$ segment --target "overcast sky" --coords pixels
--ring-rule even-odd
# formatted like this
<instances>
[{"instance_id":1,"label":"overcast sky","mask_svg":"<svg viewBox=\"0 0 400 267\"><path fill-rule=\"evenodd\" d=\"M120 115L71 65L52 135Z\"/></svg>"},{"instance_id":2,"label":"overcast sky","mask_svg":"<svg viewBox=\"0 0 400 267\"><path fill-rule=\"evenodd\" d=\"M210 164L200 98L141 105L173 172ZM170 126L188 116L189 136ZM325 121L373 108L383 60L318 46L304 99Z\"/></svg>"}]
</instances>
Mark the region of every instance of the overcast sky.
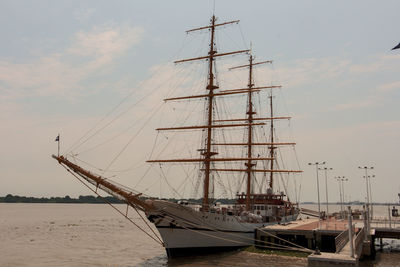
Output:
<instances>
[{"instance_id":1,"label":"overcast sky","mask_svg":"<svg viewBox=\"0 0 400 267\"><path fill-rule=\"evenodd\" d=\"M62 151L73 144L124 99L136 108L129 123L144 121L157 108L166 92L153 89L163 87L168 79L177 74L172 61L184 56L202 56L185 48L200 40L207 40L207 35L198 39L185 35L185 30L206 25L213 11L213 1L176 0L164 1L40 1L0 1L0 108L0 195L13 194L32 196L76 196L90 193L49 157L58 150L55 138L59 132L62 137ZM248 1L216 0L215 10L220 22L239 19L241 26L235 26L220 38L233 41L220 51L227 51L231 48L242 48L252 42L257 59L274 59L274 81L282 85L288 114L294 117L291 125L301 167L304 171L302 178L302 201L316 201L315 167L307 166L308 162L324 161L335 170L329 174L329 194L332 201L338 201L338 186L333 176L346 176L349 180L345 185L346 199L363 201L365 197L364 173L357 166L373 166L376 177L371 179L373 199L380 202L397 201L400 190L400 166L399 162L400 140L400 50L389 50L400 42L400 31L398 25L400 1L323 1L276 1L254 0ZM152 147L133 143L122 152L129 158L141 153L144 160ZM133 175L113 178L127 186L135 186L138 178ZM146 95L145 108L141 109L141 98ZM96 157L87 156L84 160L97 161ZM126 132L127 140L136 133ZM118 127L129 126L125 120ZM112 129L105 133L113 137ZM126 159L127 166L133 165Z\"/></svg>"}]
</instances>

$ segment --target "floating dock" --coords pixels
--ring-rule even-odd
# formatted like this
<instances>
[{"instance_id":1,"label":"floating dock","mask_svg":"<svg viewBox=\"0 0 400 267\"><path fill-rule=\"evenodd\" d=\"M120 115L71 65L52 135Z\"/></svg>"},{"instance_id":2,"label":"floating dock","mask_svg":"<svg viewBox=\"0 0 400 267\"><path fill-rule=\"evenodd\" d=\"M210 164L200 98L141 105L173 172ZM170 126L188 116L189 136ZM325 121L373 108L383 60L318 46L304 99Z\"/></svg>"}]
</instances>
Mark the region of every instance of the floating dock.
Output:
<instances>
[{"instance_id":1,"label":"floating dock","mask_svg":"<svg viewBox=\"0 0 400 267\"><path fill-rule=\"evenodd\" d=\"M320 228L318 219L311 218L313 219L304 219L285 224L273 225L258 229L256 235L256 239L262 241L258 244L267 243L282 245L287 245L287 242L282 240L286 240L290 242L309 249L314 250L317 248L322 251L335 252L335 238L346 229L347 229L348 221L332 219L321 221Z\"/></svg>"}]
</instances>

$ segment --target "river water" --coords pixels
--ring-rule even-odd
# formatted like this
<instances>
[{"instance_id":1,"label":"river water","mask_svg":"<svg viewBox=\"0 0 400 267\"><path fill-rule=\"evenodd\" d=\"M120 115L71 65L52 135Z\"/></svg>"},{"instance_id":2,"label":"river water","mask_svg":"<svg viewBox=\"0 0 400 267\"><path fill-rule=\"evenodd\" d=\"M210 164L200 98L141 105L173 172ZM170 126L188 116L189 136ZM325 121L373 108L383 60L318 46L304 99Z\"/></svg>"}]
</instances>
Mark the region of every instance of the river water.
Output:
<instances>
[{"instance_id":1,"label":"river water","mask_svg":"<svg viewBox=\"0 0 400 267\"><path fill-rule=\"evenodd\" d=\"M17 204L0 203L0 266L247 266L280 266L284 265L297 266L307 266L307 259L267 255L255 254L242 251L237 251L204 256L190 257L168 260L164 249L109 206L104 204ZM400 266L400 249L399 242L386 241L386 251L392 249L392 253L385 252L377 254L377 261L364 263L364 266ZM146 227L137 214L131 209L128 214L134 222L141 226ZM387 215L387 206L375 207L375 215ZM126 205L116 205L121 211L125 212ZM332 210L337 210L338 206L332 206ZM305 208L315 208L310 205Z\"/></svg>"}]
</instances>

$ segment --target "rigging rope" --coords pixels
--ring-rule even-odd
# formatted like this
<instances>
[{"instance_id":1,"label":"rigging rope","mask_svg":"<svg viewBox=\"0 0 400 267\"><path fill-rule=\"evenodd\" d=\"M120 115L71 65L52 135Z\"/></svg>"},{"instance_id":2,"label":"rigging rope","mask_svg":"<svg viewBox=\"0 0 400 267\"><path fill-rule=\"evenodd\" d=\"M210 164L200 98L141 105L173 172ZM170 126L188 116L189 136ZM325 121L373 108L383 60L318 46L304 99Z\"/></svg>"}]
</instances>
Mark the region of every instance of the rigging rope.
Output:
<instances>
[{"instance_id":1,"label":"rigging rope","mask_svg":"<svg viewBox=\"0 0 400 267\"><path fill-rule=\"evenodd\" d=\"M61 165L79 181L99 197L113 208L119 213L133 224L140 230L156 242L163 246L164 246L164 243L159 241L160 239L157 235L157 239L152 236L148 233L141 227L137 224L130 218L128 217L122 212L117 208L110 202L102 196L99 194L88 185L80 178L68 168L63 165Z\"/></svg>"},{"instance_id":2,"label":"rigging rope","mask_svg":"<svg viewBox=\"0 0 400 267\"><path fill-rule=\"evenodd\" d=\"M81 137L66 150L66 153L68 153L75 149L79 147L89 139L95 135L100 131L106 127L108 126L108 124L104 127L99 130L90 137L81 143L79 145L79 142L83 139L91 132L103 121L108 117L122 105L127 99L131 97L136 90L133 90L137 88L133 88L131 92L127 95L114 107L108 112L96 123L89 130L85 132L83 136ZM180 54L183 49L188 38L186 34L183 39L181 47L179 48L177 52L172 55L168 61L170 61L178 55ZM160 72L163 66L161 65L146 79L150 79ZM146 95L136 103L136 104L142 101L142 100L156 91L161 87L161 85L157 87L156 87L154 91L149 93L150 94ZM110 124L116 119L120 116L116 116L118 117L116 118L110 122ZM173 77L169 77L171 78L166 81L168 81ZM124 113L120 114L121 115Z\"/></svg>"},{"instance_id":3,"label":"rigging rope","mask_svg":"<svg viewBox=\"0 0 400 267\"><path fill-rule=\"evenodd\" d=\"M160 242L163 243L163 242L160 238L155 232L152 227L148 224L147 220L143 218L143 217L139 212L135 205L132 205L132 206L137 213L140 217L145 223L148 227L153 233Z\"/></svg>"},{"instance_id":4,"label":"rigging rope","mask_svg":"<svg viewBox=\"0 0 400 267\"><path fill-rule=\"evenodd\" d=\"M155 233L151 227L139 213L137 209L133 206L134 208L141 218L151 230L156 237L156 239L152 236L130 218L122 212L106 199L94 190L88 185L80 178L68 168L63 165L62 166L78 180L99 197L101 198L108 204L124 217L127 219L139 229L156 242L163 246L164 244L159 237ZM241 237L243 239L260 242L266 244L273 244L274 246L257 245L258 247L269 248L284 248L290 250L294 250L306 252L311 252L311 250L281 238L272 234L259 229L260 231L276 238L293 246L298 247L296 248L279 244L277 244L263 240L257 240L253 238ZM215 235L208 234L191 229L182 225L178 225L187 230L199 233L200 234L227 241L240 244L249 245L248 243L226 238L214 236ZM217 232L222 232L219 230L214 228L206 227L210 230ZM176 220L168 220L170 219L163 217L171 222L170 223L176 222ZM195 225L185 220L185 223ZM236 235L231 233L223 233L230 235ZM168 215L168 212L164 210L163 212Z\"/></svg>"},{"instance_id":5,"label":"rigging rope","mask_svg":"<svg viewBox=\"0 0 400 267\"><path fill-rule=\"evenodd\" d=\"M106 172L111 166L127 148L139 134L149 122L152 117L160 110L163 105L160 105L153 113L147 121L147 122L143 124L141 128L137 131L135 135L131 137L131 138L128 142L120 151L109 164L106 168L105 171Z\"/></svg>"},{"instance_id":6,"label":"rigging rope","mask_svg":"<svg viewBox=\"0 0 400 267\"><path fill-rule=\"evenodd\" d=\"M174 193L181 198L183 198L182 195L178 194L180 193L176 191L169 183L164 173L162 168L162 164L160 164L160 172L165 181L170 188L173 192Z\"/></svg>"}]
</instances>

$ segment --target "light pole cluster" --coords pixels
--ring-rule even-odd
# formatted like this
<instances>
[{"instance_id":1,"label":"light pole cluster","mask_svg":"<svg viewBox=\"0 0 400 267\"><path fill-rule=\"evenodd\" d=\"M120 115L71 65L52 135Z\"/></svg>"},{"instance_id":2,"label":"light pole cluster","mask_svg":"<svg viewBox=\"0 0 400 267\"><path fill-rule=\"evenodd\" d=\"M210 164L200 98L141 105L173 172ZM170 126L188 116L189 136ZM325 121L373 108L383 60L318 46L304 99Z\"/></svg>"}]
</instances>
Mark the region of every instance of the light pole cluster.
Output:
<instances>
[{"instance_id":1,"label":"light pole cluster","mask_svg":"<svg viewBox=\"0 0 400 267\"><path fill-rule=\"evenodd\" d=\"M320 199L319 184L319 171L325 171L325 182L326 204L326 215L330 214L329 213L329 209L328 205L329 201L328 196L328 171L332 171L334 168L322 167L318 167L327 163L325 161L323 162L308 163L308 165L316 167L316 179L318 202L319 225L320 227L321 215ZM369 167L363 166L365 167L357 167L365 170L365 176L362 177L366 179L366 199L365 203L367 207L371 207L371 211L369 212L371 220L373 215L372 195L371 182L371 178L375 177L375 175L368 175L368 171L374 170L374 167ZM349 179L344 176L333 177L338 181L339 188L340 202L340 213L342 219L344 215L344 207L345 197L344 186L344 182L349 181ZM400 199L400 193L399 196Z\"/></svg>"},{"instance_id":2,"label":"light pole cluster","mask_svg":"<svg viewBox=\"0 0 400 267\"><path fill-rule=\"evenodd\" d=\"M366 182L366 199L365 203L368 204L367 207L371 207L371 211L369 212L371 220L373 216L372 193L371 190L371 184L370 179L371 177L375 177L375 175L368 175L368 171L374 169L374 167L369 167L365 166L363 167L357 167L360 169L364 169L365 171L365 176L362 177L365 178Z\"/></svg>"}]
</instances>

